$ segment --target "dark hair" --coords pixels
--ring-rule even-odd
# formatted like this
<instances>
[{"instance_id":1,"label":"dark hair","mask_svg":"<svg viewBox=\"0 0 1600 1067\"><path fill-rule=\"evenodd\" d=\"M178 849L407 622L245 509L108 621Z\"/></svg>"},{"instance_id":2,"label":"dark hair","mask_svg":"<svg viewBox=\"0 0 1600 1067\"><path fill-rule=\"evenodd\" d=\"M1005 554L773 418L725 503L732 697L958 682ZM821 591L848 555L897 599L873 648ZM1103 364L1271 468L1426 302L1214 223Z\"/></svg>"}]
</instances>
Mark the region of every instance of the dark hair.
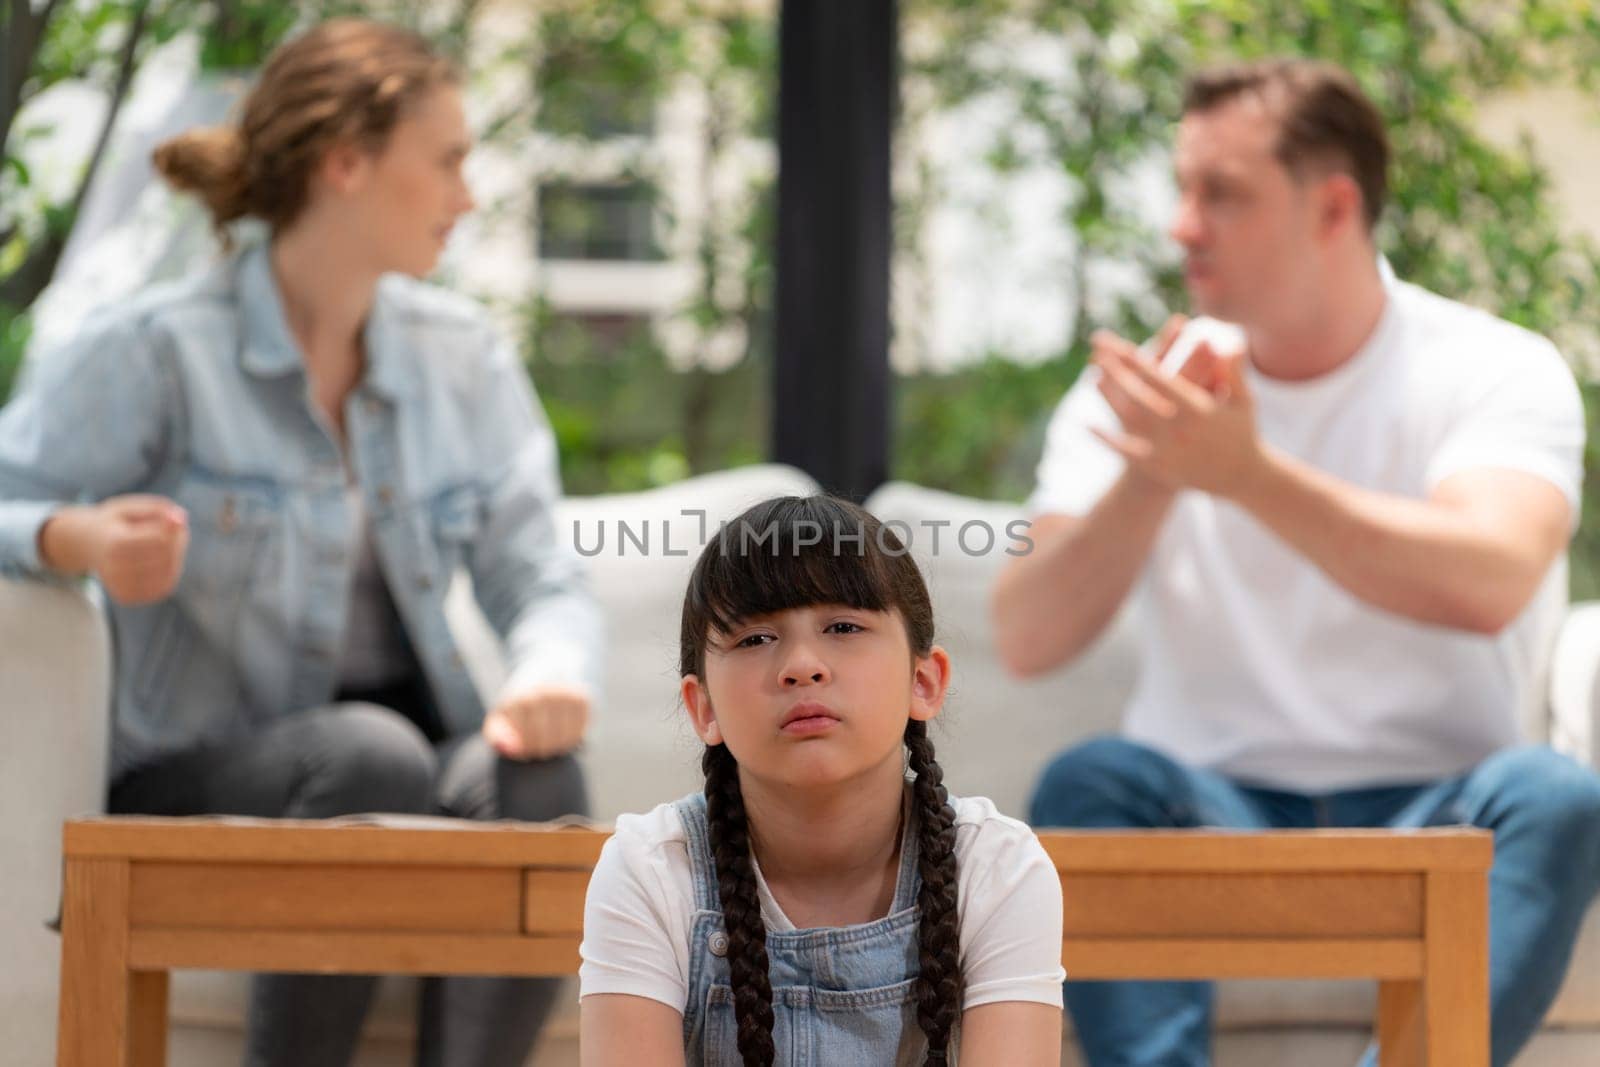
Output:
<instances>
[{"instance_id":1,"label":"dark hair","mask_svg":"<svg viewBox=\"0 0 1600 1067\"><path fill-rule=\"evenodd\" d=\"M1279 125L1275 156L1290 170L1300 175L1307 167L1329 167L1349 175L1360 188L1368 231L1376 225L1387 195L1387 172L1390 150L1381 113L1349 72L1332 63L1296 58L1271 58L1252 62L1225 65L1198 72L1188 79L1183 105L1183 113L1204 112L1245 95L1257 96L1275 116Z\"/></svg>"},{"instance_id":2,"label":"dark hair","mask_svg":"<svg viewBox=\"0 0 1600 1067\"><path fill-rule=\"evenodd\" d=\"M318 25L274 50L245 100L239 122L188 131L164 142L153 151L153 165L174 188L195 193L204 201L226 244L225 225L244 216L260 217L276 230L292 222L306 206L311 173L328 148L340 140L352 140L372 151L381 150L404 110L436 86L459 83L459 74L451 62L435 53L422 37L401 28L359 19L334 19Z\"/></svg>"},{"instance_id":3,"label":"dark hair","mask_svg":"<svg viewBox=\"0 0 1600 1067\"><path fill-rule=\"evenodd\" d=\"M933 645L933 611L920 571L897 536L866 511L848 502L822 495L771 499L746 510L705 547L694 569L684 601L680 642L680 674L704 676L706 642L712 632L729 632L740 619L818 604L841 604L861 610L897 612L904 623L913 654L926 656ZM944 1063L961 1000L954 816L924 721L910 720L905 732L915 800L919 855L919 972L915 987L918 1023L927 1039L930 1063ZM702 760L710 840L729 943L728 956L738 1029L738 1046L746 1067L768 1067L774 1060L772 996L764 925L756 890L737 762L724 744L707 747Z\"/></svg>"}]
</instances>

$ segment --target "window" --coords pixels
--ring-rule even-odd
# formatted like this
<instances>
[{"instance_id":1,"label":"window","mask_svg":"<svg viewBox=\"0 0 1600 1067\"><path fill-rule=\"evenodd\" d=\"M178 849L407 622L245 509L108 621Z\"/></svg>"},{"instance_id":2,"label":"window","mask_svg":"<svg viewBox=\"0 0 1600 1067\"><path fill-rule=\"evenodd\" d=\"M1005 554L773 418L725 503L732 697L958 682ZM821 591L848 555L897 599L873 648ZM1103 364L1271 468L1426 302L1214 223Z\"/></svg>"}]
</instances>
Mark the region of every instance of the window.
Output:
<instances>
[{"instance_id":1,"label":"window","mask_svg":"<svg viewBox=\"0 0 1600 1067\"><path fill-rule=\"evenodd\" d=\"M646 182L637 181L622 184L586 185L560 183L544 185L539 192L539 256L549 259L652 261L664 258L655 238L653 216L654 192Z\"/></svg>"}]
</instances>

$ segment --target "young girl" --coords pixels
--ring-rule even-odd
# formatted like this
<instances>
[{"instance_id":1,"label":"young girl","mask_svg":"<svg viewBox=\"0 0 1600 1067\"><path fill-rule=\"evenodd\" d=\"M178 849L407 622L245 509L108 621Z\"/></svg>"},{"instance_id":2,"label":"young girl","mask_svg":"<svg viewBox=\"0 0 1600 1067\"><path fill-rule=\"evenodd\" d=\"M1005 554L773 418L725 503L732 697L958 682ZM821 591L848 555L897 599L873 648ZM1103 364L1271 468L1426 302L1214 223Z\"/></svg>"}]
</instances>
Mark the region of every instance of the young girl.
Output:
<instances>
[{"instance_id":1,"label":"young girl","mask_svg":"<svg viewBox=\"0 0 1600 1067\"><path fill-rule=\"evenodd\" d=\"M581 951L582 1052L585 1065L770 1064L882 1065L905 1063L1023 1064L1059 1062L1062 904L1056 871L1031 831L981 798L950 798L925 727L942 706L949 677L949 657L933 643L931 604L919 571L894 533L858 507L827 497L773 499L747 510L706 547L691 577L682 615L680 666L682 698L705 749L705 792L618 821L590 882Z\"/></svg>"}]
</instances>

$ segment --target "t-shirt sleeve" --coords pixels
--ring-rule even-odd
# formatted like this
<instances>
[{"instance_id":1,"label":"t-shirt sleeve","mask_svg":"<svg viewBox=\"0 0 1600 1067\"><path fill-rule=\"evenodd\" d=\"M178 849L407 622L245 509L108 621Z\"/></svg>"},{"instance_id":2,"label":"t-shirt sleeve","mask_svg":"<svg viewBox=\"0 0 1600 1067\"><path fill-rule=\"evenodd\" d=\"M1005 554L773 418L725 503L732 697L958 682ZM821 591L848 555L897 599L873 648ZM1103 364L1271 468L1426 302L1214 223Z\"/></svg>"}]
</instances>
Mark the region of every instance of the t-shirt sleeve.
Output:
<instances>
[{"instance_id":1,"label":"t-shirt sleeve","mask_svg":"<svg viewBox=\"0 0 1600 1067\"><path fill-rule=\"evenodd\" d=\"M640 828L635 818L624 816L605 845L589 882L580 950L580 997L601 993L634 995L654 999L682 1012L686 1006L688 988L687 941L692 902L689 898L687 855L680 841L663 841ZM638 821L661 822L647 815Z\"/></svg>"},{"instance_id":2,"label":"t-shirt sleeve","mask_svg":"<svg viewBox=\"0 0 1600 1067\"><path fill-rule=\"evenodd\" d=\"M1495 360L1496 371L1475 387L1430 459L1425 476L1429 492L1449 477L1469 469L1495 468L1522 471L1544 479L1560 490L1570 505L1574 528L1580 516L1585 428L1583 404L1572 373L1554 346L1541 338L1527 338L1515 357Z\"/></svg>"},{"instance_id":3,"label":"t-shirt sleeve","mask_svg":"<svg viewBox=\"0 0 1600 1067\"><path fill-rule=\"evenodd\" d=\"M974 828L975 838L961 856L958 894L961 908L961 957L966 987L963 1010L995 1002L1023 1001L1062 1006L1062 983L1065 978L1061 960L1063 906L1059 878L1054 866L1031 829L1016 820L992 812Z\"/></svg>"},{"instance_id":4,"label":"t-shirt sleeve","mask_svg":"<svg viewBox=\"0 0 1600 1067\"><path fill-rule=\"evenodd\" d=\"M1086 368L1058 405L1050 421L1037 474L1037 484L1027 503L1027 511L1035 516L1051 513L1080 516L1088 513L1123 473L1125 462L1120 455L1092 434L1091 427L1117 431L1120 423L1098 390L1099 371L1092 366Z\"/></svg>"}]
</instances>

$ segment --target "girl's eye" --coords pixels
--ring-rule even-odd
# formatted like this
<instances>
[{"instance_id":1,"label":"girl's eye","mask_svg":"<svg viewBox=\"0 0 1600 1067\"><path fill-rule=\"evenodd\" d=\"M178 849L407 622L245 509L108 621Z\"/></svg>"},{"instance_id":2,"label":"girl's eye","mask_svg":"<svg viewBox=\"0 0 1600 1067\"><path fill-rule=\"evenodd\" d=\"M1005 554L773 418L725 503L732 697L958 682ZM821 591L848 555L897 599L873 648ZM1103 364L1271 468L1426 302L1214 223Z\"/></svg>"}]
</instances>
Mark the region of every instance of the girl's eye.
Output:
<instances>
[{"instance_id":1,"label":"girl's eye","mask_svg":"<svg viewBox=\"0 0 1600 1067\"><path fill-rule=\"evenodd\" d=\"M864 632L864 628L854 622L842 621L830 624L827 628L827 632L849 633L860 632Z\"/></svg>"},{"instance_id":2,"label":"girl's eye","mask_svg":"<svg viewBox=\"0 0 1600 1067\"><path fill-rule=\"evenodd\" d=\"M756 647L769 641L772 635L764 633L756 633L747 635L734 644L736 648Z\"/></svg>"}]
</instances>

